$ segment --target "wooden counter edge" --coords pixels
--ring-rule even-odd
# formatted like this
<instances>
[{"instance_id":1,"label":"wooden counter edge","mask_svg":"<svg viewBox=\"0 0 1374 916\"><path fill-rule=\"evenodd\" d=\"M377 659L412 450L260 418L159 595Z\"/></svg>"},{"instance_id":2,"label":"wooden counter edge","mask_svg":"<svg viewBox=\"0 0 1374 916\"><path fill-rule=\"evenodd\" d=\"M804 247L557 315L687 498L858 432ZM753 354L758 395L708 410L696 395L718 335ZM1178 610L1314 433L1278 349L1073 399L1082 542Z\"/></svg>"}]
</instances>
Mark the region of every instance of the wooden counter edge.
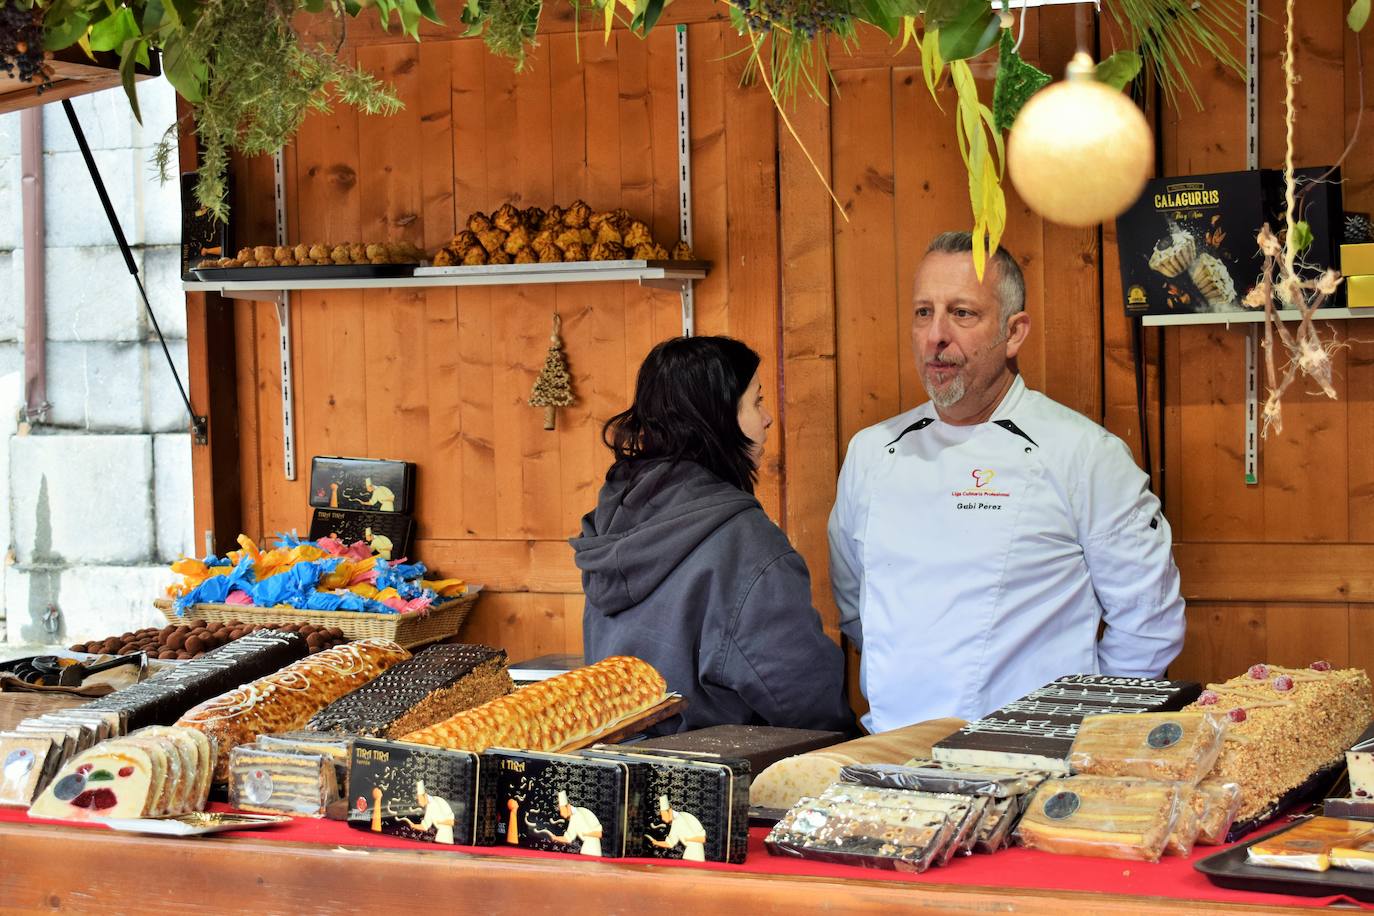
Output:
<instances>
[{"instance_id":1,"label":"wooden counter edge","mask_svg":"<svg viewBox=\"0 0 1374 916\"><path fill-rule=\"evenodd\" d=\"M1066 911L1100 914L1226 914L1257 911L1252 905L1085 893L753 874L631 862L512 858L425 849L403 850L332 846L238 838L172 839L48 825L0 824L0 907L7 912L154 912L219 911L278 913L423 911L436 906L444 911L522 914L637 911L673 913L806 913L821 908L834 913L884 913L896 910L936 913L1001 912L1062 916ZM1263 912L1300 913L1300 908L1272 907Z\"/></svg>"}]
</instances>

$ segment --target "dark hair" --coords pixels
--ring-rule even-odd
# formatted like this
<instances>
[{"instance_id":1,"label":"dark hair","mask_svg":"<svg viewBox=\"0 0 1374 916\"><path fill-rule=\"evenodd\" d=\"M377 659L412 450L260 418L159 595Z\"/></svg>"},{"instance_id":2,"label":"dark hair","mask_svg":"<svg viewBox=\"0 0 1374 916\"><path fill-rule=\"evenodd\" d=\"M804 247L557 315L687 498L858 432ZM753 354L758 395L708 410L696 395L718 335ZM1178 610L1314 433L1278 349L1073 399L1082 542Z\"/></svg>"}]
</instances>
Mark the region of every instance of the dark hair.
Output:
<instances>
[{"instance_id":1,"label":"dark hair","mask_svg":"<svg viewBox=\"0 0 1374 916\"><path fill-rule=\"evenodd\" d=\"M656 345L646 357L638 372L633 404L610 419L603 429L603 441L616 455L611 474L633 462L653 460L692 460L739 489L753 493L757 470L752 454L752 442L739 427L738 406L761 361L759 355L745 344L730 337L671 338Z\"/></svg>"}]
</instances>

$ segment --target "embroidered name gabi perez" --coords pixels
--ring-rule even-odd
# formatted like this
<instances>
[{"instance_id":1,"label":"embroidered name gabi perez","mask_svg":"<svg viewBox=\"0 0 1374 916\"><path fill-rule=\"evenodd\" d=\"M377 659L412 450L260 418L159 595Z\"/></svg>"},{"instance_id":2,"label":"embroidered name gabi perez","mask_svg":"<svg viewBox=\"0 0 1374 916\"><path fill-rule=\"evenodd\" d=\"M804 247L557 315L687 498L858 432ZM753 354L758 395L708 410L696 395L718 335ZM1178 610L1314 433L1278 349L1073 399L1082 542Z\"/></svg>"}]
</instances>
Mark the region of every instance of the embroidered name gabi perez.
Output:
<instances>
[{"instance_id":1,"label":"embroidered name gabi perez","mask_svg":"<svg viewBox=\"0 0 1374 916\"><path fill-rule=\"evenodd\" d=\"M971 503L960 502L956 503L956 509L963 510L972 510L976 509L985 510L998 510L1002 509L1002 505L981 502Z\"/></svg>"}]
</instances>

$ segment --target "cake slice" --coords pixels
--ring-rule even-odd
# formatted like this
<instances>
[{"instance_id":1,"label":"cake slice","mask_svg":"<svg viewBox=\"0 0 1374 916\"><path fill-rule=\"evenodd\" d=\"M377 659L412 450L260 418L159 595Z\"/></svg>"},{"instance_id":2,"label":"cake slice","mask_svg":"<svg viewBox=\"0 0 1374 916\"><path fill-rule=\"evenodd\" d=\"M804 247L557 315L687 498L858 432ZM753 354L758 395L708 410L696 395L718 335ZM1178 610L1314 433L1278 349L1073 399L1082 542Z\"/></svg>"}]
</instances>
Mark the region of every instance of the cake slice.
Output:
<instances>
[{"instance_id":1,"label":"cake slice","mask_svg":"<svg viewBox=\"0 0 1374 916\"><path fill-rule=\"evenodd\" d=\"M513 689L504 651L480 645L445 644L432 646L390 669L374 680L325 707L309 721L307 728L313 731L383 738L396 738L421 729L508 693Z\"/></svg>"},{"instance_id":2,"label":"cake slice","mask_svg":"<svg viewBox=\"0 0 1374 916\"><path fill-rule=\"evenodd\" d=\"M152 814L166 777L165 771L159 772L147 750L124 739L115 739L88 750L69 762L29 809L29 816L62 820L87 820L97 818L135 818Z\"/></svg>"}]
</instances>

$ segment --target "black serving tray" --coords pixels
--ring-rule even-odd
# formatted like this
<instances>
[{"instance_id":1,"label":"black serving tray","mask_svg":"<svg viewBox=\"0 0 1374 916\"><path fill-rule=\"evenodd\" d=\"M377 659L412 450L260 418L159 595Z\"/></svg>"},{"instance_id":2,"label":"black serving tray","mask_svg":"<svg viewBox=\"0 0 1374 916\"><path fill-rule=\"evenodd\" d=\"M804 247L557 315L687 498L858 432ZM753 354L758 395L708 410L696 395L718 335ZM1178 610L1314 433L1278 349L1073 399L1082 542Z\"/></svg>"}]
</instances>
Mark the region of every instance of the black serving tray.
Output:
<instances>
[{"instance_id":1,"label":"black serving tray","mask_svg":"<svg viewBox=\"0 0 1374 916\"><path fill-rule=\"evenodd\" d=\"M1343 756L1340 760L1316 772L1305 781L1279 798L1271 807L1252 818L1233 823L1226 836L1226 842L1233 842L1281 815L1307 804L1318 802L1326 798L1341 795L1338 789L1346 775L1346 765Z\"/></svg>"},{"instance_id":2,"label":"black serving tray","mask_svg":"<svg viewBox=\"0 0 1374 916\"><path fill-rule=\"evenodd\" d=\"M416 263L399 264L306 265L239 268L200 267L192 269L194 276L202 282L286 281L336 279L365 279L410 277L420 265Z\"/></svg>"},{"instance_id":3,"label":"black serving tray","mask_svg":"<svg viewBox=\"0 0 1374 916\"><path fill-rule=\"evenodd\" d=\"M1255 844L1291 829L1310 818L1303 816L1284 826L1195 862L1194 867L1216 885L1234 889L1301 896L1322 896L1345 895L1361 901L1374 902L1374 874L1336 868L1320 872L1255 865L1248 863L1248 849Z\"/></svg>"}]
</instances>

